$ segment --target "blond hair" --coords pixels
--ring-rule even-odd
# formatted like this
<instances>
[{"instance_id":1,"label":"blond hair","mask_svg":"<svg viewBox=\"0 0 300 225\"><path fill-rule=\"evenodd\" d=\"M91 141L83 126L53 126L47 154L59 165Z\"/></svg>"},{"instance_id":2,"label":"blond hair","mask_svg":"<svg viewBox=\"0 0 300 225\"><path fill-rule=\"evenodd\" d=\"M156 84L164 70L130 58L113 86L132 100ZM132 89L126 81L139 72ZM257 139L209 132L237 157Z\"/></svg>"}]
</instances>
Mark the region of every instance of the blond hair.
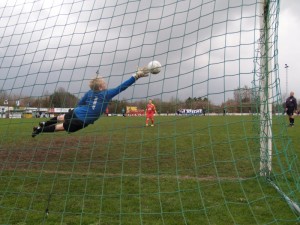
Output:
<instances>
[{"instance_id":1,"label":"blond hair","mask_svg":"<svg viewBox=\"0 0 300 225\"><path fill-rule=\"evenodd\" d=\"M102 77L97 77L93 79L92 79L89 84L90 89L94 91L101 91L106 89L106 83Z\"/></svg>"}]
</instances>

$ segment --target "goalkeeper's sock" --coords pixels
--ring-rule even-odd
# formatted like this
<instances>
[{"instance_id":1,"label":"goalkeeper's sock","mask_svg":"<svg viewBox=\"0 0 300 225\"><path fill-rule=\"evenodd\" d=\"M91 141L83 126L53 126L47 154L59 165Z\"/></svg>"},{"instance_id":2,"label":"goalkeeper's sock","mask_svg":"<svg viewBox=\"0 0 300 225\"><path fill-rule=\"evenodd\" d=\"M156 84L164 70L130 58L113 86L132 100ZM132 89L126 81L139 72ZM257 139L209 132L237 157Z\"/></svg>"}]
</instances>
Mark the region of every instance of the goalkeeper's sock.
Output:
<instances>
[{"instance_id":1,"label":"goalkeeper's sock","mask_svg":"<svg viewBox=\"0 0 300 225\"><path fill-rule=\"evenodd\" d=\"M42 129L42 132L55 132L56 125L54 123L53 125L47 126Z\"/></svg>"},{"instance_id":2,"label":"goalkeeper's sock","mask_svg":"<svg viewBox=\"0 0 300 225\"><path fill-rule=\"evenodd\" d=\"M48 121L45 122L44 126L49 126L57 123L58 121L57 122L57 117L54 117L52 118Z\"/></svg>"},{"instance_id":3,"label":"goalkeeper's sock","mask_svg":"<svg viewBox=\"0 0 300 225\"><path fill-rule=\"evenodd\" d=\"M291 119L291 124L294 125L294 118Z\"/></svg>"}]
</instances>

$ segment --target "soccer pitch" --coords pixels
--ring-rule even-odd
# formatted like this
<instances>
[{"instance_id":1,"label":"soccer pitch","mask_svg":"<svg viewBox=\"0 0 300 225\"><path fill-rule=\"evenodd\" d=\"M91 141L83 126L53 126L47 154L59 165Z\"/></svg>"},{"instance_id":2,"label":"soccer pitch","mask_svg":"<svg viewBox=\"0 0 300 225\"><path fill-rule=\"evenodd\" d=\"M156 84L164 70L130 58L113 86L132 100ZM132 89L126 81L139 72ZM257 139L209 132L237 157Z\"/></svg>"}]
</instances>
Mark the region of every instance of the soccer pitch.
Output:
<instances>
[{"instance_id":1,"label":"soccer pitch","mask_svg":"<svg viewBox=\"0 0 300 225\"><path fill-rule=\"evenodd\" d=\"M0 119L0 164L1 168L0 197L0 224L146 224L227 224L295 224L297 217L274 188L259 175L259 166L260 160L258 127L256 116L200 116L194 117L180 116L157 116L155 127L145 127L145 117L103 117L94 124L74 134L60 133L43 134L31 139L32 126L38 123L39 119ZM297 126L289 130L282 128L284 119L280 116L273 118L274 142L278 150L288 142L287 133L293 141L294 146L298 145L300 132ZM275 156L272 161L274 169L279 167Z\"/></svg>"}]
</instances>

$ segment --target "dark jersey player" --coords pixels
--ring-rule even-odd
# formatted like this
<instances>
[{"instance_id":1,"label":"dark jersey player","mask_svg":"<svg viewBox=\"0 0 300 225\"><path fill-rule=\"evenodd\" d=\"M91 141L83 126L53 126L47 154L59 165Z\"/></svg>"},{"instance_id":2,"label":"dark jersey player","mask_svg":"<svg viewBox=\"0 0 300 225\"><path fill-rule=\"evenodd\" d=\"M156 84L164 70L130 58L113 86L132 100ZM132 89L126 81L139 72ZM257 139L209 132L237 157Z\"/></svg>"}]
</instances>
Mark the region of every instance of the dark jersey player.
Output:
<instances>
[{"instance_id":1,"label":"dark jersey player","mask_svg":"<svg viewBox=\"0 0 300 225\"><path fill-rule=\"evenodd\" d=\"M105 111L111 99L126 89L133 84L134 84L137 79L148 76L149 72L146 66L141 68L138 68L137 72L130 78L117 87L112 89L107 89L105 81L101 78L96 78L90 81L90 90L84 94L78 103L77 107L65 114L60 115L52 118L48 121L39 123L39 126L33 128L32 138L41 133L61 131L74 132L79 130L89 125L94 123Z\"/></svg>"},{"instance_id":2,"label":"dark jersey player","mask_svg":"<svg viewBox=\"0 0 300 225\"><path fill-rule=\"evenodd\" d=\"M289 117L289 126L294 126L294 113L297 109L297 102L295 97L294 96L294 92L290 92L290 96L286 99L285 108L286 112Z\"/></svg>"}]
</instances>

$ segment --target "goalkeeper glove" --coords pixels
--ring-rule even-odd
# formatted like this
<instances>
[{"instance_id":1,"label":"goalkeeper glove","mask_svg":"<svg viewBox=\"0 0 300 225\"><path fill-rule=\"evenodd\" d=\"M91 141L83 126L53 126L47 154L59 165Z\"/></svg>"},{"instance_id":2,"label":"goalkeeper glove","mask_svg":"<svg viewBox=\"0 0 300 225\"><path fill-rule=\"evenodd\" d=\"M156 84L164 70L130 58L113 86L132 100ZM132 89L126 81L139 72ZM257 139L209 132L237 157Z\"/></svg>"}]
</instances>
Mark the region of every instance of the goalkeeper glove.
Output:
<instances>
[{"instance_id":1,"label":"goalkeeper glove","mask_svg":"<svg viewBox=\"0 0 300 225\"><path fill-rule=\"evenodd\" d=\"M136 80L142 77L147 77L149 74L149 68L148 70L147 66L143 66L145 67L138 67L136 74L133 75L133 78L134 76Z\"/></svg>"}]
</instances>

